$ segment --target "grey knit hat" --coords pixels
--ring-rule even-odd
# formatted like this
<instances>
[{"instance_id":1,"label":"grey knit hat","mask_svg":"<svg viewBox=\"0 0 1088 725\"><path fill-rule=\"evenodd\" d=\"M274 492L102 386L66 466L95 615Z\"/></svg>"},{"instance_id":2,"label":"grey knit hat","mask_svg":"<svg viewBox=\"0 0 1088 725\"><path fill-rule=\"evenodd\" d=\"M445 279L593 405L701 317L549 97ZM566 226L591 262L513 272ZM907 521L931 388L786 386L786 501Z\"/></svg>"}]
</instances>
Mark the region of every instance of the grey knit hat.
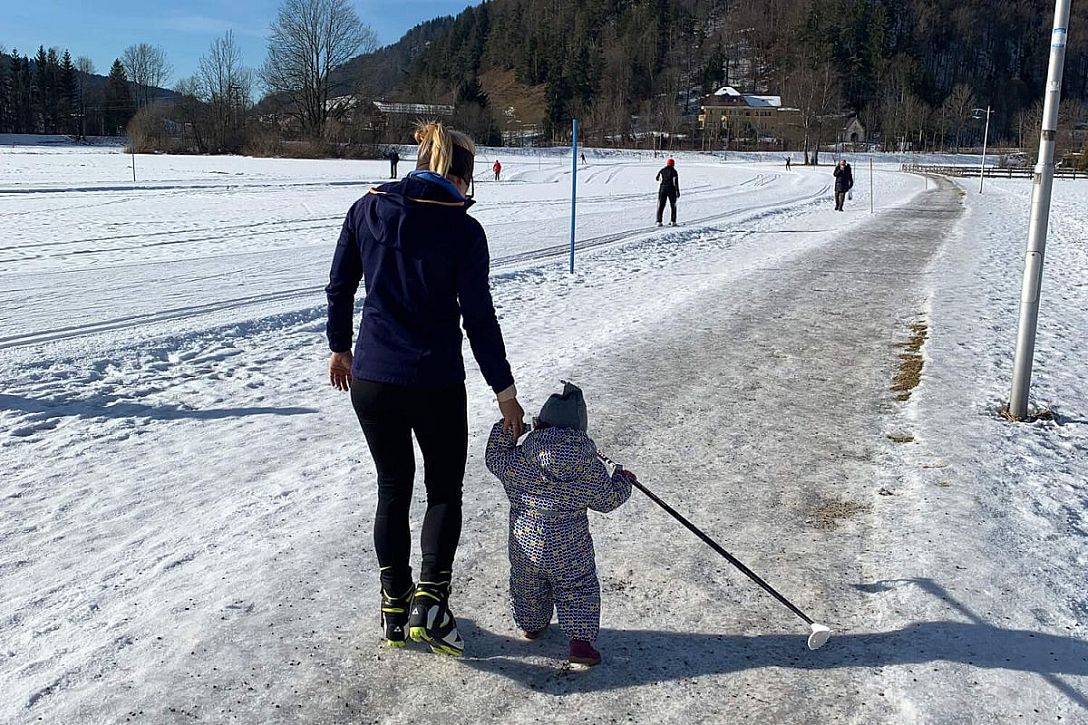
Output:
<instances>
[{"instance_id":1,"label":"grey knit hat","mask_svg":"<svg viewBox=\"0 0 1088 725\"><path fill-rule=\"evenodd\" d=\"M573 429L584 432L588 431L588 414L582 390L570 382L562 381L565 385L562 394L555 393L550 396L542 408L537 418L539 422L552 427Z\"/></svg>"}]
</instances>

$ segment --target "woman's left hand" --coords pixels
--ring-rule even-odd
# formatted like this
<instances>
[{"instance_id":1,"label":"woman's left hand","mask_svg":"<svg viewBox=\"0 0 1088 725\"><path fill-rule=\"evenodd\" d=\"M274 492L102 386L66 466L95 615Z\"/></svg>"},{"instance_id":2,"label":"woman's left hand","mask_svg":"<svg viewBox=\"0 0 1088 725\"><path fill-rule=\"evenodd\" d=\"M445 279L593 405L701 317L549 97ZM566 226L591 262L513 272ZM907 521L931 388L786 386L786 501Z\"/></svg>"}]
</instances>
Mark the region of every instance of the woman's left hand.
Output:
<instances>
[{"instance_id":1,"label":"woman's left hand","mask_svg":"<svg viewBox=\"0 0 1088 725\"><path fill-rule=\"evenodd\" d=\"M353 363L353 354L349 351L344 352L333 352L330 358L329 365L329 375L331 385L338 390L343 391L349 390L352 380L352 376L351 372Z\"/></svg>"}]
</instances>

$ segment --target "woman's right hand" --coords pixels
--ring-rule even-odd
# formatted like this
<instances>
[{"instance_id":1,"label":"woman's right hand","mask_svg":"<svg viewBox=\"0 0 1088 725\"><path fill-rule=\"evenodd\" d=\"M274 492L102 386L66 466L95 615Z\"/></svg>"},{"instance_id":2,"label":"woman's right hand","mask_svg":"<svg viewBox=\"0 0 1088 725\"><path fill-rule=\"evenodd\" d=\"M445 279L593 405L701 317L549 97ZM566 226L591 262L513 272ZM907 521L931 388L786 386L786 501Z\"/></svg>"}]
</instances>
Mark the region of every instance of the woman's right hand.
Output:
<instances>
[{"instance_id":1,"label":"woman's right hand","mask_svg":"<svg viewBox=\"0 0 1088 725\"><path fill-rule=\"evenodd\" d=\"M353 363L353 354L349 351L343 352L333 352L330 358L329 365L329 375L331 385L338 390L343 391L349 390L352 380L352 376L351 372Z\"/></svg>"},{"instance_id":2,"label":"woman's right hand","mask_svg":"<svg viewBox=\"0 0 1088 725\"><path fill-rule=\"evenodd\" d=\"M518 440L524 432L525 428L524 421L524 410L516 398L498 403L503 417L503 430L512 434L515 440Z\"/></svg>"}]
</instances>

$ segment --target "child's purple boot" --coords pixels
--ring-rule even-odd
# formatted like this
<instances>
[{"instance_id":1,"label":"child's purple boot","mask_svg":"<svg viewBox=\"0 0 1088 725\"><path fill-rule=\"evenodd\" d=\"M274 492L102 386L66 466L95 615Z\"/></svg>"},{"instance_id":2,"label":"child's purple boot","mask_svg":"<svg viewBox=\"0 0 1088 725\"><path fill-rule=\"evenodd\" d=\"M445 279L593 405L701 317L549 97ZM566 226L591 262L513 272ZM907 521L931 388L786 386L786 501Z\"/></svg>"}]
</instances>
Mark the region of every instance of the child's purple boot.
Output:
<instances>
[{"instance_id":1,"label":"child's purple boot","mask_svg":"<svg viewBox=\"0 0 1088 725\"><path fill-rule=\"evenodd\" d=\"M573 664L586 666L589 667L597 665L601 662L601 655L593 646L591 642L584 640L572 639L570 643L569 654L569 662Z\"/></svg>"}]
</instances>

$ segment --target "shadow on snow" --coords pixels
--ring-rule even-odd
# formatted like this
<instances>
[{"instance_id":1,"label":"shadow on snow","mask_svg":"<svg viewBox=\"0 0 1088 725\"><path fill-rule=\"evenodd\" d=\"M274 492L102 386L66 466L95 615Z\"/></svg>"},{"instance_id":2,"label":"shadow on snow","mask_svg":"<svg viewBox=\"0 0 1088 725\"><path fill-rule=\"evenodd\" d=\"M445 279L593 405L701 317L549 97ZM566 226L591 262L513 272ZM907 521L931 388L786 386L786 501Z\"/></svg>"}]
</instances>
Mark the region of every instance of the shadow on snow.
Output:
<instances>
[{"instance_id":1,"label":"shadow on snow","mask_svg":"<svg viewBox=\"0 0 1088 725\"><path fill-rule=\"evenodd\" d=\"M102 395L95 395L84 397L38 399L0 393L0 410L21 412L35 416L38 420L74 416L90 418L145 418L159 420L212 420L261 415L291 416L317 413L317 409L300 407L248 407L193 409L155 405L126 401L120 398Z\"/></svg>"},{"instance_id":2,"label":"shadow on snow","mask_svg":"<svg viewBox=\"0 0 1088 725\"><path fill-rule=\"evenodd\" d=\"M509 678L530 689L553 694L594 692L762 668L780 668L811 671L949 662L987 669L1000 669L1038 674L1080 708L1088 709L1088 697L1058 676L1088 677L1088 640L1034 631L996 627L985 622L949 595L944 588L929 578L858 584L855 588L870 595L904 585L914 585L944 600L971 621L922 621L893 631L865 633L835 632L825 648L811 653L806 646L807 634L751 636L641 630L602 630L600 641L606 664L588 672L572 674L548 665L524 660L528 655L565 658L567 643L554 625L542 640L530 643L482 629L469 620L460 622L470 647L464 662L471 668Z\"/></svg>"}]
</instances>

